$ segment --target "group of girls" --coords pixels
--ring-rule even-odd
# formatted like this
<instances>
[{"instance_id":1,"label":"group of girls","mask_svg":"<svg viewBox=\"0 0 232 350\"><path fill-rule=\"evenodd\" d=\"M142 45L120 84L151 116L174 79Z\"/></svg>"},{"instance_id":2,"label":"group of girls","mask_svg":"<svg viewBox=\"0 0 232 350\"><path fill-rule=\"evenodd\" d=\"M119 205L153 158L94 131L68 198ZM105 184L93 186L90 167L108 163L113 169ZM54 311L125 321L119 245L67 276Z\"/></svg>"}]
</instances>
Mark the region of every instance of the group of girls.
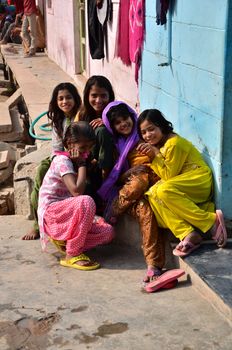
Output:
<instances>
[{"instance_id":1,"label":"group of girls","mask_svg":"<svg viewBox=\"0 0 232 350\"><path fill-rule=\"evenodd\" d=\"M156 278L162 273L165 261L164 237L158 228L168 228L180 241L173 253L179 256L186 256L200 246L204 233L209 231L219 247L225 247L227 235L222 212L214 209L212 198L212 175L211 171L196 148L188 141L174 132L172 124L166 120L159 110L154 109L146 110L138 116L132 108L122 101L115 101L114 91L108 79L102 76L91 76L87 82L84 90L83 104L75 87L70 83L60 84L54 89L48 112L52 125L52 156L44 161L38 169L32 199L34 210L38 212L38 218L32 231L22 238L27 239L35 239L39 232L44 250L48 241L52 241L66 257L60 260L61 265L83 270L92 270L98 268L99 264L88 257L84 252L97 245L109 243L114 237L113 226L122 213L127 212L138 220L142 237L142 248L147 267L144 283Z\"/></svg>"}]
</instances>

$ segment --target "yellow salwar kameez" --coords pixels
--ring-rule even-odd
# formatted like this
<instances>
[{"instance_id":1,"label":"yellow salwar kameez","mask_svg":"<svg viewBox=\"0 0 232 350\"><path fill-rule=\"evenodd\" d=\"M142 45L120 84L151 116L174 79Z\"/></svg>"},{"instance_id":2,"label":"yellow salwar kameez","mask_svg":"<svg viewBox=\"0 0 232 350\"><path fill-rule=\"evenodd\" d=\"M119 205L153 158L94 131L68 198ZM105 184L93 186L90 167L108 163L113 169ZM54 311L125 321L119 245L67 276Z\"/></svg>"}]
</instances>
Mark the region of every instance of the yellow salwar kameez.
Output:
<instances>
[{"instance_id":1,"label":"yellow salwar kameez","mask_svg":"<svg viewBox=\"0 0 232 350\"><path fill-rule=\"evenodd\" d=\"M169 138L151 163L151 167L161 180L151 187L146 193L150 204L155 214L159 227L165 228L169 228L178 239L182 240L196 228L205 233L214 225L216 218L214 211L214 205L211 201L212 193L212 172L203 159L199 151L189 141L178 135L173 136L175 137Z\"/></svg>"}]
</instances>

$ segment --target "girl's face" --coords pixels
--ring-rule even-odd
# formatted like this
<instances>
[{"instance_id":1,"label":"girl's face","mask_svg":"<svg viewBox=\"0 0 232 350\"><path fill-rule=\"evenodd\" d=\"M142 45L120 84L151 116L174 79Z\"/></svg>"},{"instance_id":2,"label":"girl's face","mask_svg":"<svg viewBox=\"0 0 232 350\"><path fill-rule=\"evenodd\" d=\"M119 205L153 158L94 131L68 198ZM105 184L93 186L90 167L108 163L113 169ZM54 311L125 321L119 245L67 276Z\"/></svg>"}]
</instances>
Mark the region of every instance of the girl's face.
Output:
<instances>
[{"instance_id":1,"label":"girl's face","mask_svg":"<svg viewBox=\"0 0 232 350\"><path fill-rule=\"evenodd\" d=\"M73 109L75 105L75 101L71 93L66 89L62 90L59 90L57 97L57 104L61 111L62 110L66 116L71 116L72 112Z\"/></svg>"},{"instance_id":2,"label":"girl's face","mask_svg":"<svg viewBox=\"0 0 232 350\"><path fill-rule=\"evenodd\" d=\"M84 139L78 142L71 142L67 144L68 148L68 151L76 150L74 151L78 152L78 157L85 159L88 158L89 155L94 144L94 142L92 141L86 140Z\"/></svg>"},{"instance_id":3,"label":"girl's face","mask_svg":"<svg viewBox=\"0 0 232 350\"><path fill-rule=\"evenodd\" d=\"M148 143L155 146L156 145L157 145L161 142L164 137L164 135L161 130L160 127L157 126L151 122L147 120L144 120L140 125L140 130L142 137L146 143Z\"/></svg>"},{"instance_id":4,"label":"girl's face","mask_svg":"<svg viewBox=\"0 0 232 350\"><path fill-rule=\"evenodd\" d=\"M119 116L121 117L116 117L118 118L114 121L113 126L114 130L119 134L125 137L127 137L132 133L133 127L134 126L132 118L129 116Z\"/></svg>"},{"instance_id":5,"label":"girl's face","mask_svg":"<svg viewBox=\"0 0 232 350\"><path fill-rule=\"evenodd\" d=\"M96 114L101 115L102 112L109 102L109 92L104 88L98 87L97 85L93 85L90 90L89 95L89 103L91 107L95 110Z\"/></svg>"}]
</instances>

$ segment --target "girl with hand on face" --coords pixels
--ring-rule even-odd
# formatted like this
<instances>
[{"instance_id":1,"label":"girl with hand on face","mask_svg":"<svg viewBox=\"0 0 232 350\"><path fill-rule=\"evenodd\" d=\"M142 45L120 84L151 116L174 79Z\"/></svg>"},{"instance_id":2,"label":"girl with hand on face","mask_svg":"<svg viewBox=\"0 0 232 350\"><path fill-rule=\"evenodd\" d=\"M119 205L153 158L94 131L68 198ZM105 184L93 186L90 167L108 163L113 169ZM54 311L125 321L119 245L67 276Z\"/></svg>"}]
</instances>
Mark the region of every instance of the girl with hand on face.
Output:
<instances>
[{"instance_id":1,"label":"girl with hand on face","mask_svg":"<svg viewBox=\"0 0 232 350\"><path fill-rule=\"evenodd\" d=\"M98 187L100 186L101 180L107 177L114 164L113 154L114 150L114 147L111 135L105 127L102 120L102 113L107 104L115 99L114 91L110 82L106 77L99 75L95 75L90 77L86 83L83 94L83 104L75 120L83 120L89 122L94 129L96 137L96 143L93 149L92 153L98 169L100 170L100 179L98 182Z\"/></svg>"},{"instance_id":2,"label":"girl with hand on face","mask_svg":"<svg viewBox=\"0 0 232 350\"><path fill-rule=\"evenodd\" d=\"M223 217L221 210L214 211L214 205L211 201L212 197L212 172L197 149L188 141L174 132L171 122L166 120L159 110L153 109L149 109L141 113L138 119L138 130L141 137L145 142L138 145L137 149L141 154L149 156L151 163L151 167L161 180L151 187L146 193L151 206L155 214L159 227L165 228L169 228L172 232L180 241L172 254L183 257L189 254L200 246L203 234L210 230L213 239L217 242L218 247L224 247L227 240L227 234Z\"/></svg>"},{"instance_id":3,"label":"girl with hand on face","mask_svg":"<svg viewBox=\"0 0 232 350\"><path fill-rule=\"evenodd\" d=\"M54 156L54 152L64 150L63 141L63 136L67 128L74 119L81 105L81 99L76 87L72 84L68 82L58 84L55 88L54 88L49 106L48 113L48 117L51 121L52 127L52 157ZM33 240L39 238L39 231L37 214L38 202L38 193L44 177L51 163L51 156L42 161L38 168L35 179L34 184L33 190L31 196L31 204L34 217L35 221L33 227L27 234L22 237L23 240Z\"/></svg>"},{"instance_id":4,"label":"girl with hand on face","mask_svg":"<svg viewBox=\"0 0 232 350\"><path fill-rule=\"evenodd\" d=\"M103 183L98 193L102 199L108 201L105 213L105 217L110 223L114 222L116 217L126 212L136 218L139 224L142 237L142 244L144 256L147 264L147 272L144 281L146 283L158 277L161 273L165 260L164 242L163 237L159 234L156 220L153 212L148 202L144 196L145 191L157 180L150 170L149 166L150 162L149 157L140 154L136 149L139 142L139 138L137 130L137 115L135 111L126 104L120 101L115 101L107 105L103 112L102 118L106 127L113 137L118 156L116 163L106 180Z\"/></svg>"},{"instance_id":5,"label":"girl with hand on face","mask_svg":"<svg viewBox=\"0 0 232 350\"><path fill-rule=\"evenodd\" d=\"M58 151L53 159L50 167L44 178L39 194L39 200L38 213L40 233L42 246L44 250L49 239L66 254L65 258L59 261L62 266L75 268L81 270L93 270L99 267L98 263L91 261L89 257L84 254L85 251L101 244L105 244L111 241L114 235L112 226L106 223L103 218L95 217L96 207L92 198L84 194L86 179L86 160L95 142L95 136L93 128L86 122L81 121L76 123L71 123L66 132L64 137L63 144L67 152Z\"/></svg>"}]
</instances>

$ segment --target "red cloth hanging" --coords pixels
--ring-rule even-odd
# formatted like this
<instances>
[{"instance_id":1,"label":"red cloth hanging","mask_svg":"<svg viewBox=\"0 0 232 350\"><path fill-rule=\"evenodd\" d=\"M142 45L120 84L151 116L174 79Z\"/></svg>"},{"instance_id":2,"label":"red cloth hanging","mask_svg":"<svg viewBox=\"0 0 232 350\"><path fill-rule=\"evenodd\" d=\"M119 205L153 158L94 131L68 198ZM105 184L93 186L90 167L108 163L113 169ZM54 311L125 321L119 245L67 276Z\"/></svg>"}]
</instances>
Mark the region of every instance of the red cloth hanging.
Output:
<instances>
[{"instance_id":1,"label":"red cloth hanging","mask_svg":"<svg viewBox=\"0 0 232 350\"><path fill-rule=\"evenodd\" d=\"M125 1L120 1L119 8L119 14L118 29L116 43L116 47L115 56L120 58L124 64L128 66L132 64L131 63L129 52L129 25L128 21L129 13L130 2L123 0Z\"/></svg>"}]
</instances>

